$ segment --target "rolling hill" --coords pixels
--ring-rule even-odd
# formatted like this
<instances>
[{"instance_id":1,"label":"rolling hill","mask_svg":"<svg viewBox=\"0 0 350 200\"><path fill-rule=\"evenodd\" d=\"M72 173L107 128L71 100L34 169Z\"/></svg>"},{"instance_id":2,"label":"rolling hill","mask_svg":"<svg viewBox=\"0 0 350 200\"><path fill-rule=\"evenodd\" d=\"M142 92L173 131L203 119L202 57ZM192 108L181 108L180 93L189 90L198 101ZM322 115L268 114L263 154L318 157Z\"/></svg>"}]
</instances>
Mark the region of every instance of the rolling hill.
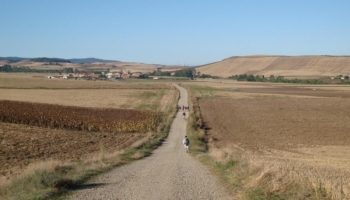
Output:
<instances>
[{"instance_id":1,"label":"rolling hill","mask_svg":"<svg viewBox=\"0 0 350 200\"><path fill-rule=\"evenodd\" d=\"M30 60L38 62L43 62L48 61L48 62L53 59L58 60L67 61L67 60L71 62L72 63L97 63L95 62L103 63L118 62L120 61L114 60L107 60L95 58L76 58L70 59L52 58L41 57L39 58L31 58L13 57L0 57L0 61L7 61L5 62L10 63L19 62L25 60ZM53 61L51 62L55 62L57 61Z\"/></svg>"},{"instance_id":2,"label":"rolling hill","mask_svg":"<svg viewBox=\"0 0 350 200\"><path fill-rule=\"evenodd\" d=\"M95 62L103 63L118 62L120 61L112 60L106 60L95 58L78 58L76 59L68 59L73 63L97 63Z\"/></svg>"},{"instance_id":3,"label":"rolling hill","mask_svg":"<svg viewBox=\"0 0 350 200\"><path fill-rule=\"evenodd\" d=\"M304 76L311 77L332 76L342 74L350 74L350 56L240 56L238 57L231 57L218 62L196 67L196 70L202 74L208 74L214 76L228 77L234 75L244 74L263 75L267 76L272 75L279 75L287 77L302 77Z\"/></svg>"},{"instance_id":4,"label":"rolling hill","mask_svg":"<svg viewBox=\"0 0 350 200\"><path fill-rule=\"evenodd\" d=\"M164 72L168 71L169 72L173 72L179 70L184 69L187 67L179 66L170 66L155 64L150 64L130 62L113 61L109 61L98 59L93 58L83 59L76 59L73 62L72 59L66 60L62 60L66 62L60 62L56 59L38 58L40 60L34 59L29 59L17 60L19 61L4 59L2 61L0 56L0 66L8 64L14 67L27 67L31 69L50 70L61 70L64 68L71 68L76 69L80 71L95 71L106 70L108 69L113 72L118 72L122 70L126 71L135 72L139 72L143 73L152 72L159 69Z\"/></svg>"}]
</instances>

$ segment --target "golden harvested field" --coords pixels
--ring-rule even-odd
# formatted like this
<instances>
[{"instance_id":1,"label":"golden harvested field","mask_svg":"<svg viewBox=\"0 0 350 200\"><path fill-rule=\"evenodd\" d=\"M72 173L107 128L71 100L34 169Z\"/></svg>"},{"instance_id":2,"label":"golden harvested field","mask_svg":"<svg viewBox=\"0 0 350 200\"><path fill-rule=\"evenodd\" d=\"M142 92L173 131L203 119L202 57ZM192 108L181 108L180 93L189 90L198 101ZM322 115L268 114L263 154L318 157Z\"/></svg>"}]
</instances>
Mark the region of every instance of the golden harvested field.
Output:
<instances>
[{"instance_id":1,"label":"golden harvested field","mask_svg":"<svg viewBox=\"0 0 350 200\"><path fill-rule=\"evenodd\" d=\"M249 74L270 76L271 75L276 75L296 77L309 77L332 76L349 73L350 65L350 56L243 56L241 57L231 57L218 62L206 65L197 68L195 69L203 74L209 74L215 76L227 77L238 74Z\"/></svg>"},{"instance_id":2,"label":"golden harvested field","mask_svg":"<svg viewBox=\"0 0 350 200\"><path fill-rule=\"evenodd\" d=\"M71 89L69 90L63 89L0 89L0 100L24 101L41 103L45 103L86 107L118 108L133 109L138 109L140 108L145 109L165 111L167 105L178 92L175 90L148 90L134 89L136 90L126 89Z\"/></svg>"},{"instance_id":3,"label":"golden harvested field","mask_svg":"<svg viewBox=\"0 0 350 200\"><path fill-rule=\"evenodd\" d=\"M249 87L242 87L243 83L241 85L227 84L231 87L216 87L224 84L218 83L211 84L207 82L204 86L191 85L199 99L202 116L207 128L207 134L209 138L209 152L216 160L225 160L226 156L238 151L242 153L243 157L249 164L252 170L256 167L261 168L261 173L252 176L246 188L254 188L264 176L289 177L285 180L308 181L315 187L325 189L331 199L350 199L350 193L350 138L350 114L349 88L345 87L327 86L327 89L317 90L293 87L279 84L275 85L257 84L252 85L247 83ZM279 186L275 184L270 190L278 190ZM236 87L238 90L230 91L226 88ZM337 90L332 90L333 87Z\"/></svg>"},{"instance_id":4,"label":"golden harvested field","mask_svg":"<svg viewBox=\"0 0 350 200\"><path fill-rule=\"evenodd\" d=\"M161 84L154 82L140 82L142 81L131 83L126 84L122 81L112 82L114 81L92 81L80 79L76 80L58 79L48 79L46 75L40 74L8 74L0 73L0 88L13 89L13 88L18 89L173 89L173 87L170 83L166 84L162 83Z\"/></svg>"},{"instance_id":5,"label":"golden harvested field","mask_svg":"<svg viewBox=\"0 0 350 200\"><path fill-rule=\"evenodd\" d=\"M145 81L125 82L91 81L83 80L73 80L38 78L39 75L23 74L0 74L0 100L25 101L31 102L56 104L68 106L94 107L111 108L141 109L165 111L170 102L172 102L178 92L170 83L154 82L150 81L144 82Z\"/></svg>"}]
</instances>

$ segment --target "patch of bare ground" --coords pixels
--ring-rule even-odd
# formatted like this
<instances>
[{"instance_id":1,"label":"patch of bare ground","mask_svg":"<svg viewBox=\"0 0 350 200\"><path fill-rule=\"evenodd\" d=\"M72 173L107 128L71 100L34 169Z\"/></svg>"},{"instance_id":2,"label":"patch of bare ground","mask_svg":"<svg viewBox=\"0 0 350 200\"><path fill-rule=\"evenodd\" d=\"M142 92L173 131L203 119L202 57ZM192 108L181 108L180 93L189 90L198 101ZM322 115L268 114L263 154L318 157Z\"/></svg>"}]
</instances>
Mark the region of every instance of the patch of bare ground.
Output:
<instances>
[{"instance_id":1,"label":"patch of bare ground","mask_svg":"<svg viewBox=\"0 0 350 200\"><path fill-rule=\"evenodd\" d=\"M350 152L350 139L349 135L350 129L350 117L348 113L350 102L345 98L295 98L291 96L285 97L269 95L256 98L246 98L214 99L200 99L199 103L203 119L207 128L207 133L210 138L211 155L220 161L224 159L238 151L243 155L243 159L249 163L249 170L251 174L249 180L245 180L245 188L254 188L259 187L263 184L271 192L277 192L284 189L284 185L288 185L292 181L301 182L305 181L310 183L317 193L320 189L326 191L326 197L332 199L350 199L350 160L348 156Z\"/></svg>"},{"instance_id":2,"label":"patch of bare ground","mask_svg":"<svg viewBox=\"0 0 350 200\"><path fill-rule=\"evenodd\" d=\"M148 136L147 134L115 133L92 132L80 131L72 131L52 129L43 128L14 124L0 122L0 175L1 179L8 179L20 174L23 170L27 168L29 164L51 160L69 161L88 160L97 156L102 150L107 154L119 151Z\"/></svg>"}]
</instances>

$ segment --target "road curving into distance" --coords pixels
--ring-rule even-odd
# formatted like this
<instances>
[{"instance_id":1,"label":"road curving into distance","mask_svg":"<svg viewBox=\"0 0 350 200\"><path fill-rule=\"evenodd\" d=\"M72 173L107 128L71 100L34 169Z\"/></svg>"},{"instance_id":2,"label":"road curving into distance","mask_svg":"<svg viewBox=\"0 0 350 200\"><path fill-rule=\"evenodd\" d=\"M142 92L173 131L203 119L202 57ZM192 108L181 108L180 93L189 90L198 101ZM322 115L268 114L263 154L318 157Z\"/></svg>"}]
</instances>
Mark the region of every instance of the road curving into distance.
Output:
<instances>
[{"instance_id":1,"label":"road curving into distance","mask_svg":"<svg viewBox=\"0 0 350 200\"><path fill-rule=\"evenodd\" d=\"M160 147L153 151L152 155L143 159L117 168L107 173L102 175L82 187L68 198L75 200L105 200L109 199L132 200L173 200L182 199L203 200L216 199L221 200L230 199L223 187L218 181L216 177L209 172L202 164L195 160L186 152L182 142L186 132L186 120L183 119L182 112L178 112L171 126L169 134L167 138ZM187 91L183 88L175 85L180 91L179 105L188 105L188 96Z\"/></svg>"}]
</instances>

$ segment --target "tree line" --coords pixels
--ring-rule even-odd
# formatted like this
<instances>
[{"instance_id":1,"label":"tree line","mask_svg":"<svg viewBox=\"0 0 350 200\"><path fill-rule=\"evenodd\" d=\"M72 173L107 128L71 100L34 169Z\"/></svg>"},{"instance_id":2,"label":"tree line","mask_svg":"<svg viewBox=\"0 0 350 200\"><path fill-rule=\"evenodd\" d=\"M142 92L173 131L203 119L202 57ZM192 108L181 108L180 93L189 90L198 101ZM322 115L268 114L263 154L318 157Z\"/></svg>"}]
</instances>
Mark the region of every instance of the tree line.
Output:
<instances>
[{"instance_id":1,"label":"tree line","mask_svg":"<svg viewBox=\"0 0 350 200\"><path fill-rule=\"evenodd\" d=\"M236 75L228 77L230 79L234 79L238 81L258 82L265 82L284 83L291 83L310 84L323 84L324 82L320 79L296 79L298 78L292 79L286 79L282 76L278 76L270 75L268 78L263 75L257 75L255 76L251 74L250 75L244 74L240 74L242 75Z\"/></svg>"},{"instance_id":2,"label":"tree line","mask_svg":"<svg viewBox=\"0 0 350 200\"><path fill-rule=\"evenodd\" d=\"M32 69L29 67L14 67L10 65L7 64L3 66L0 66L0 72L14 73L18 72L31 73L69 73L78 72L78 70L76 68L75 70L72 68L64 68L59 70L57 69Z\"/></svg>"},{"instance_id":3,"label":"tree line","mask_svg":"<svg viewBox=\"0 0 350 200\"><path fill-rule=\"evenodd\" d=\"M47 62L56 63L60 62L67 63L71 63L71 61L69 60L57 58L49 58L45 57L41 57L39 58L35 58L30 60L30 61L37 62Z\"/></svg>"}]
</instances>

